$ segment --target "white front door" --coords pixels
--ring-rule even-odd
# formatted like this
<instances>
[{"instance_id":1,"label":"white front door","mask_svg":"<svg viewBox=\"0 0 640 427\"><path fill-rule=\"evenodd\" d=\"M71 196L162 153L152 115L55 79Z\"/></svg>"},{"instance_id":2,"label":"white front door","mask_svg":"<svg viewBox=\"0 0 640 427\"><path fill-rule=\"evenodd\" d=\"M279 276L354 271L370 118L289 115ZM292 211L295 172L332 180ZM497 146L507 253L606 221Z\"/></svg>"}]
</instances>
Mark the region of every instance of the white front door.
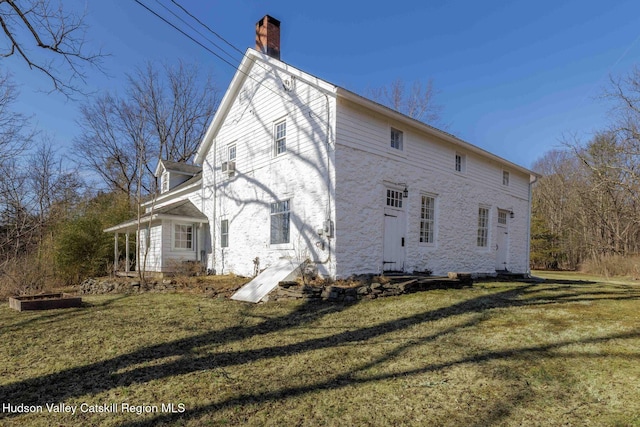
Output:
<instances>
[{"instance_id":1,"label":"white front door","mask_svg":"<svg viewBox=\"0 0 640 427\"><path fill-rule=\"evenodd\" d=\"M504 271L508 270L507 266L508 246L508 242L507 211L499 210L498 215L495 251L496 249L496 265L495 269L498 271Z\"/></svg>"},{"instance_id":2,"label":"white front door","mask_svg":"<svg viewBox=\"0 0 640 427\"><path fill-rule=\"evenodd\" d=\"M399 190L387 189L387 201L384 210L384 229L383 252L383 271L404 271L405 257L405 246L406 218L403 203L403 195Z\"/></svg>"}]
</instances>

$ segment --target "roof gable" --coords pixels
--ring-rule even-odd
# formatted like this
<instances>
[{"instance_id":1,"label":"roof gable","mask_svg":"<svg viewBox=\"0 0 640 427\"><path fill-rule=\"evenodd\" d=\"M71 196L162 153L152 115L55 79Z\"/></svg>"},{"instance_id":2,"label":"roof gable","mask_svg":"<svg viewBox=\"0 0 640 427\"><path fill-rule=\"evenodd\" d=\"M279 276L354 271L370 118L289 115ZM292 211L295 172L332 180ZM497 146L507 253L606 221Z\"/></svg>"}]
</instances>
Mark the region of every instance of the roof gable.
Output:
<instances>
[{"instance_id":1,"label":"roof gable","mask_svg":"<svg viewBox=\"0 0 640 427\"><path fill-rule=\"evenodd\" d=\"M177 162L166 160L161 159L158 164L154 173L154 176L159 177L164 171L175 172L186 175L194 176L202 171L202 167L197 165L189 164L182 162Z\"/></svg>"},{"instance_id":2,"label":"roof gable","mask_svg":"<svg viewBox=\"0 0 640 427\"><path fill-rule=\"evenodd\" d=\"M247 79L253 79L251 72L254 66L267 67L271 69L282 71L294 77L299 80L311 85L328 95L335 96L337 86L331 84L281 61L259 52L249 47L229 86L195 155L194 163L198 164L202 164L210 148L239 94L244 84ZM257 85L262 83L256 80Z\"/></svg>"},{"instance_id":3,"label":"roof gable","mask_svg":"<svg viewBox=\"0 0 640 427\"><path fill-rule=\"evenodd\" d=\"M208 129L196 153L194 162L202 165L211 146L241 90L243 85L247 78L252 78L250 74L253 66L267 66L287 73L313 86L331 96L348 100L364 108L407 124L421 131L437 137L449 143L526 174L530 174L530 180L534 181L539 175L534 172L448 133L355 93L309 74L281 61L258 52L252 48L248 48L238 69L234 76Z\"/></svg>"}]
</instances>

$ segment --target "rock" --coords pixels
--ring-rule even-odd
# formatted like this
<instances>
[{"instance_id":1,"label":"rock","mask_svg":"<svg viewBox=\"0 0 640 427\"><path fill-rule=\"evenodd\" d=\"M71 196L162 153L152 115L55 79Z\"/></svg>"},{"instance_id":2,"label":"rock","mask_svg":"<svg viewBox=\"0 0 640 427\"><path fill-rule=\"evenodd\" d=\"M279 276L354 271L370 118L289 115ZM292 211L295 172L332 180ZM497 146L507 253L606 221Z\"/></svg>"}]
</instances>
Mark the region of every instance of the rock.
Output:
<instances>
[{"instance_id":1,"label":"rock","mask_svg":"<svg viewBox=\"0 0 640 427\"><path fill-rule=\"evenodd\" d=\"M365 285L358 288L357 289L356 293L359 295L365 295L369 294L371 290L370 287Z\"/></svg>"}]
</instances>

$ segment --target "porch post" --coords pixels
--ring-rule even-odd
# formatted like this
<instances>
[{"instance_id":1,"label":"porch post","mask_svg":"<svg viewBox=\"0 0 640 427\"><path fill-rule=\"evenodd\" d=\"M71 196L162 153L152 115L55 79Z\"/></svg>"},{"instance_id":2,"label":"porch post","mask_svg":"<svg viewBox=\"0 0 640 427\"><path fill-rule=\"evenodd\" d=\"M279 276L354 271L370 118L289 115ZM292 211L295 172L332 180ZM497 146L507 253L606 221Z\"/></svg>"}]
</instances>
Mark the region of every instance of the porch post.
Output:
<instances>
[{"instance_id":1,"label":"porch post","mask_svg":"<svg viewBox=\"0 0 640 427\"><path fill-rule=\"evenodd\" d=\"M115 232L114 247L114 275L118 270L118 234L119 233Z\"/></svg>"},{"instance_id":2,"label":"porch post","mask_svg":"<svg viewBox=\"0 0 640 427\"><path fill-rule=\"evenodd\" d=\"M126 246L125 253L126 260L125 267L125 272L128 273L129 273L130 269L129 258L129 232L127 231L125 235Z\"/></svg>"}]
</instances>

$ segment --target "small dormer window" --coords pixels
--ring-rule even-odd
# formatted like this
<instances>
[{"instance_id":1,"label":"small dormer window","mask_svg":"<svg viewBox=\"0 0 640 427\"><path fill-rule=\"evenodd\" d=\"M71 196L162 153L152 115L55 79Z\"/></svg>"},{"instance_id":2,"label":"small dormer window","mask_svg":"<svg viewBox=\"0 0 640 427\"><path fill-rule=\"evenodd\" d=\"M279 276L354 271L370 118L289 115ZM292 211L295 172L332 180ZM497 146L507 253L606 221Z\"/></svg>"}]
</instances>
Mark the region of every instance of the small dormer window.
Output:
<instances>
[{"instance_id":1,"label":"small dormer window","mask_svg":"<svg viewBox=\"0 0 640 427\"><path fill-rule=\"evenodd\" d=\"M169 182L170 184L169 176L169 172L164 172L161 177L161 193L165 193L165 192L169 191Z\"/></svg>"}]
</instances>

